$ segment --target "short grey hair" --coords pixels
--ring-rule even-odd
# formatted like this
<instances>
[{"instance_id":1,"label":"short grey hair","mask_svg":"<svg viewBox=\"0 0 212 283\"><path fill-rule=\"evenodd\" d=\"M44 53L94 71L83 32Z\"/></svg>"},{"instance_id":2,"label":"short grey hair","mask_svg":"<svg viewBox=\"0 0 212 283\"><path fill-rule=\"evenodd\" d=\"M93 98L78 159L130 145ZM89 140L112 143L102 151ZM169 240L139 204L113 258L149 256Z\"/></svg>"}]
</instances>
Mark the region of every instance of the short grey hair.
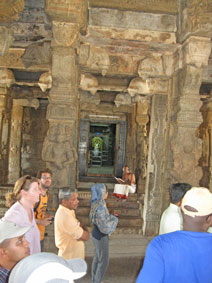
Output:
<instances>
[{"instance_id":1,"label":"short grey hair","mask_svg":"<svg viewBox=\"0 0 212 283\"><path fill-rule=\"evenodd\" d=\"M73 188L69 187L63 187L59 189L59 196L58 194L59 199L59 203L61 203L63 199L68 200L70 198L72 194L77 192L77 190Z\"/></svg>"}]
</instances>

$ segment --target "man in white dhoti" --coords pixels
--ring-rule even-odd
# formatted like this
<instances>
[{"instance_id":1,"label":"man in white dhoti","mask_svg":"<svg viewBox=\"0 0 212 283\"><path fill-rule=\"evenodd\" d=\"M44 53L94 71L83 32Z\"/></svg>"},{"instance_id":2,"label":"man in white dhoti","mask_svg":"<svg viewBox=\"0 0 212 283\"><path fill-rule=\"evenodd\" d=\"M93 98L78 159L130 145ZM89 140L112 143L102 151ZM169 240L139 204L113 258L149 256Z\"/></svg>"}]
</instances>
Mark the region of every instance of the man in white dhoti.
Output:
<instances>
[{"instance_id":1,"label":"man in white dhoti","mask_svg":"<svg viewBox=\"0 0 212 283\"><path fill-rule=\"evenodd\" d=\"M119 201L120 200L125 200L128 198L128 194L131 193L135 193L136 189L136 184L135 175L132 173L127 165L125 165L122 170L123 170L122 180L121 178L115 178L119 184L116 184L114 188L113 196L117 197Z\"/></svg>"}]
</instances>

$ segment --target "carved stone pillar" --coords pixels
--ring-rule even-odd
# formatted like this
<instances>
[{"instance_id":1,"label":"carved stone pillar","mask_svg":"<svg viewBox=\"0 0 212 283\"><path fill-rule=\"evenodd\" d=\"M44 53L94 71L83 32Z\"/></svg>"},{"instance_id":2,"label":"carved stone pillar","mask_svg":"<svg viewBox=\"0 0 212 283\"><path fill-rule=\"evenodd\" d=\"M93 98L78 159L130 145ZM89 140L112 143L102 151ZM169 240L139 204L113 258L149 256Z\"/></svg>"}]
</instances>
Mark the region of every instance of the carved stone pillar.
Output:
<instances>
[{"instance_id":1,"label":"carved stone pillar","mask_svg":"<svg viewBox=\"0 0 212 283\"><path fill-rule=\"evenodd\" d=\"M170 173L172 182L187 182L194 186L198 186L202 176L202 170L199 165L199 160L201 156L202 148L202 142L197 135L197 131L202 121L200 110L202 104L200 100L199 91L202 80L202 73L203 69L202 66L207 64L211 48L209 39L190 37L182 46L181 54L183 59L182 62L182 69L178 70L173 79L173 88L171 100L171 119L170 136L169 138L171 146L173 164Z\"/></svg>"},{"instance_id":2,"label":"carved stone pillar","mask_svg":"<svg viewBox=\"0 0 212 283\"><path fill-rule=\"evenodd\" d=\"M209 187L211 191L212 189L212 154L211 156L212 148L212 98L209 98L203 102L203 107L202 105L201 110L203 118L203 123L200 125L199 130L199 136L202 140L202 155L200 161L200 166L202 167L203 171L203 177L202 177L200 185L205 187Z\"/></svg>"},{"instance_id":3,"label":"carved stone pillar","mask_svg":"<svg viewBox=\"0 0 212 283\"><path fill-rule=\"evenodd\" d=\"M15 183L16 180L20 177L21 169L21 162L20 164L21 156L21 138L22 128L23 110L23 106L26 106L38 108L39 106L39 102L36 98L31 101L26 100L28 99L13 99L13 103L11 117L10 141L9 150L9 156L8 177L8 182L11 183Z\"/></svg>"},{"instance_id":4,"label":"carved stone pillar","mask_svg":"<svg viewBox=\"0 0 212 283\"><path fill-rule=\"evenodd\" d=\"M8 132L8 122L6 125L6 102L7 88L3 86L0 86L0 172L1 170L0 179L0 183L6 183L6 178L7 172L6 167L7 169L6 162L7 152ZM7 130L5 127L7 124Z\"/></svg>"},{"instance_id":5,"label":"carved stone pillar","mask_svg":"<svg viewBox=\"0 0 212 283\"><path fill-rule=\"evenodd\" d=\"M145 191L144 205L143 216L144 220L143 231L144 235L155 235L158 227L160 217L161 189L162 191L161 185L163 182L163 173L165 150L165 140L167 108L167 96L163 95L155 95L152 97L151 116L151 122L149 138L148 162L147 169L147 173Z\"/></svg>"},{"instance_id":6,"label":"carved stone pillar","mask_svg":"<svg viewBox=\"0 0 212 283\"><path fill-rule=\"evenodd\" d=\"M137 146L136 148L137 164L136 169L137 167L136 177L137 175L137 193L144 193L144 187L145 181L147 174L147 168L148 146L148 133L147 124L149 121L150 99L146 98L143 98L142 100L136 103L136 113L137 133L136 142Z\"/></svg>"},{"instance_id":7,"label":"carved stone pillar","mask_svg":"<svg viewBox=\"0 0 212 283\"><path fill-rule=\"evenodd\" d=\"M53 182L56 187L60 187L70 185L74 187L76 186L77 162L78 116L79 101L78 84L78 67L76 61L77 58L75 50L77 46L80 26L78 23L72 23L53 21L53 31L52 54L52 86L49 97L49 103L47 111L47 118L49 121L49 129L43 145L42 156L47 165L53 172ZM60 13L60 9L53 12L53 8L52 3L49 2L47 11L53 19L59 17L53 14L56 12ZM67 9L76 4L72 1ZM55 3L55 5L59 6L63 4Z\"/></svg>"}]
</instances>

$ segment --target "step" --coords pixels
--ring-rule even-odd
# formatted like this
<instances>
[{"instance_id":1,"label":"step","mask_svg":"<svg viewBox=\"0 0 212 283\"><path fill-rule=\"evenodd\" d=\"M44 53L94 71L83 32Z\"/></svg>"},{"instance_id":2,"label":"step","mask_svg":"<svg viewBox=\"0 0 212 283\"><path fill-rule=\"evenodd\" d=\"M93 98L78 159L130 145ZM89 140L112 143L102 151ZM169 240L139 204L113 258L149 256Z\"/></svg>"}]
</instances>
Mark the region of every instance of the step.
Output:
<instances>
[{"instance_id":1,"label":"step","mask_svg":"<svg viewBox=\"0 0 212 283\"><path fill-rule=\"evenodd\" d=\"M119 216L118 227L142 227L143 221L141 218L142 217L133 217L127 216L129 217L123 216L125 217ZM77 219L84 225L86 226L90 226L90 221L88 216L77 215Z\"/></svg>"},{"instance_id":2,"label":"step","mask_svg":"<svg viewBox=\"0 0 212 283\"><path fill-rule=\"evenodd\" d=\"M90 191L92 186L97 182L79 182L78 181L77 186L78 191ZM114 183L104 183L107 187L109 191L113 191L114 187Z\"/></svg>"},{"instance_id":3,"label":"step","mask_svg":"<svg viewBox=\"0 0 212 283\"><path fill-rule=\"evenodd\" d=\"M121 208L112 208L114 209L109 209L110 213L118 213L118 215L124 216L139 217L141 215L141 211L140 213L139 209L135 209ZM90 207L81 207L81 206L77 208L77 215L82 216L88 216L90 212Z\"/></svg>"}]
</instances>

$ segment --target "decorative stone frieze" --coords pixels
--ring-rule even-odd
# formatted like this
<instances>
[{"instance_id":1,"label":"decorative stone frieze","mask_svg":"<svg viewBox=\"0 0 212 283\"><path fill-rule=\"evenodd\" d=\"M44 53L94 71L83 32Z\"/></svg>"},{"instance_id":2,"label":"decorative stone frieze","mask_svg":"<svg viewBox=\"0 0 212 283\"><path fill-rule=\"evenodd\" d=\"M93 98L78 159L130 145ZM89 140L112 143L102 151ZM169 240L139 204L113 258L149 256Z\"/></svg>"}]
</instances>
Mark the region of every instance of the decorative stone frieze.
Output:
<instances>
[{"instance_id":1,"label":"decorative stone frieze","mask_svg":"<svg viewBox=\"0 0 212 283\"><path fill-rule=\"evenodd\" d=\"M42 91L43 92L47 91L46 90L51 88L52 86L52 79L51 72L46 72L44 73L40 76L38 84Z\"/></svg>"},{"instance_id":2,"label":"decorative stone frieze","mask_svg":"<svg viewBox=\"0 0 212 283\"><path fill-rule=\"evenodd\" d=\"M98 106L100 103L101 102L100 97L98 93L94 95L92 94L90 93L92 92L81 91L80 94L80 106L82 110L83 108L88 109L88 107L91 111L94 107L96 109L95 105L96 106Z\"/></svg>"},{"instance_id":3,"label":"decorative stone frieze","mask_svg":"<svg viewBox=\"0 0 212 283\"><path fill-rule=\"evenodd\" d=\"M8 52L9 48L13 42L14 38L13 37L13 33L11 29L4 26L0 26L0 56L3 56Z\"/></svg>"},{"instance_id":4,"label":"decorative stone frieze","mask_svg":"<svg viewBox=\"0 0 212 283\"><path fill-rule=\"evenodd\" d=\"M23 10L24 6L24 0L2 0L0 3L0 22L10 22L15 20L18 18L18 14Z\"/></svg>"}]
</instances>

